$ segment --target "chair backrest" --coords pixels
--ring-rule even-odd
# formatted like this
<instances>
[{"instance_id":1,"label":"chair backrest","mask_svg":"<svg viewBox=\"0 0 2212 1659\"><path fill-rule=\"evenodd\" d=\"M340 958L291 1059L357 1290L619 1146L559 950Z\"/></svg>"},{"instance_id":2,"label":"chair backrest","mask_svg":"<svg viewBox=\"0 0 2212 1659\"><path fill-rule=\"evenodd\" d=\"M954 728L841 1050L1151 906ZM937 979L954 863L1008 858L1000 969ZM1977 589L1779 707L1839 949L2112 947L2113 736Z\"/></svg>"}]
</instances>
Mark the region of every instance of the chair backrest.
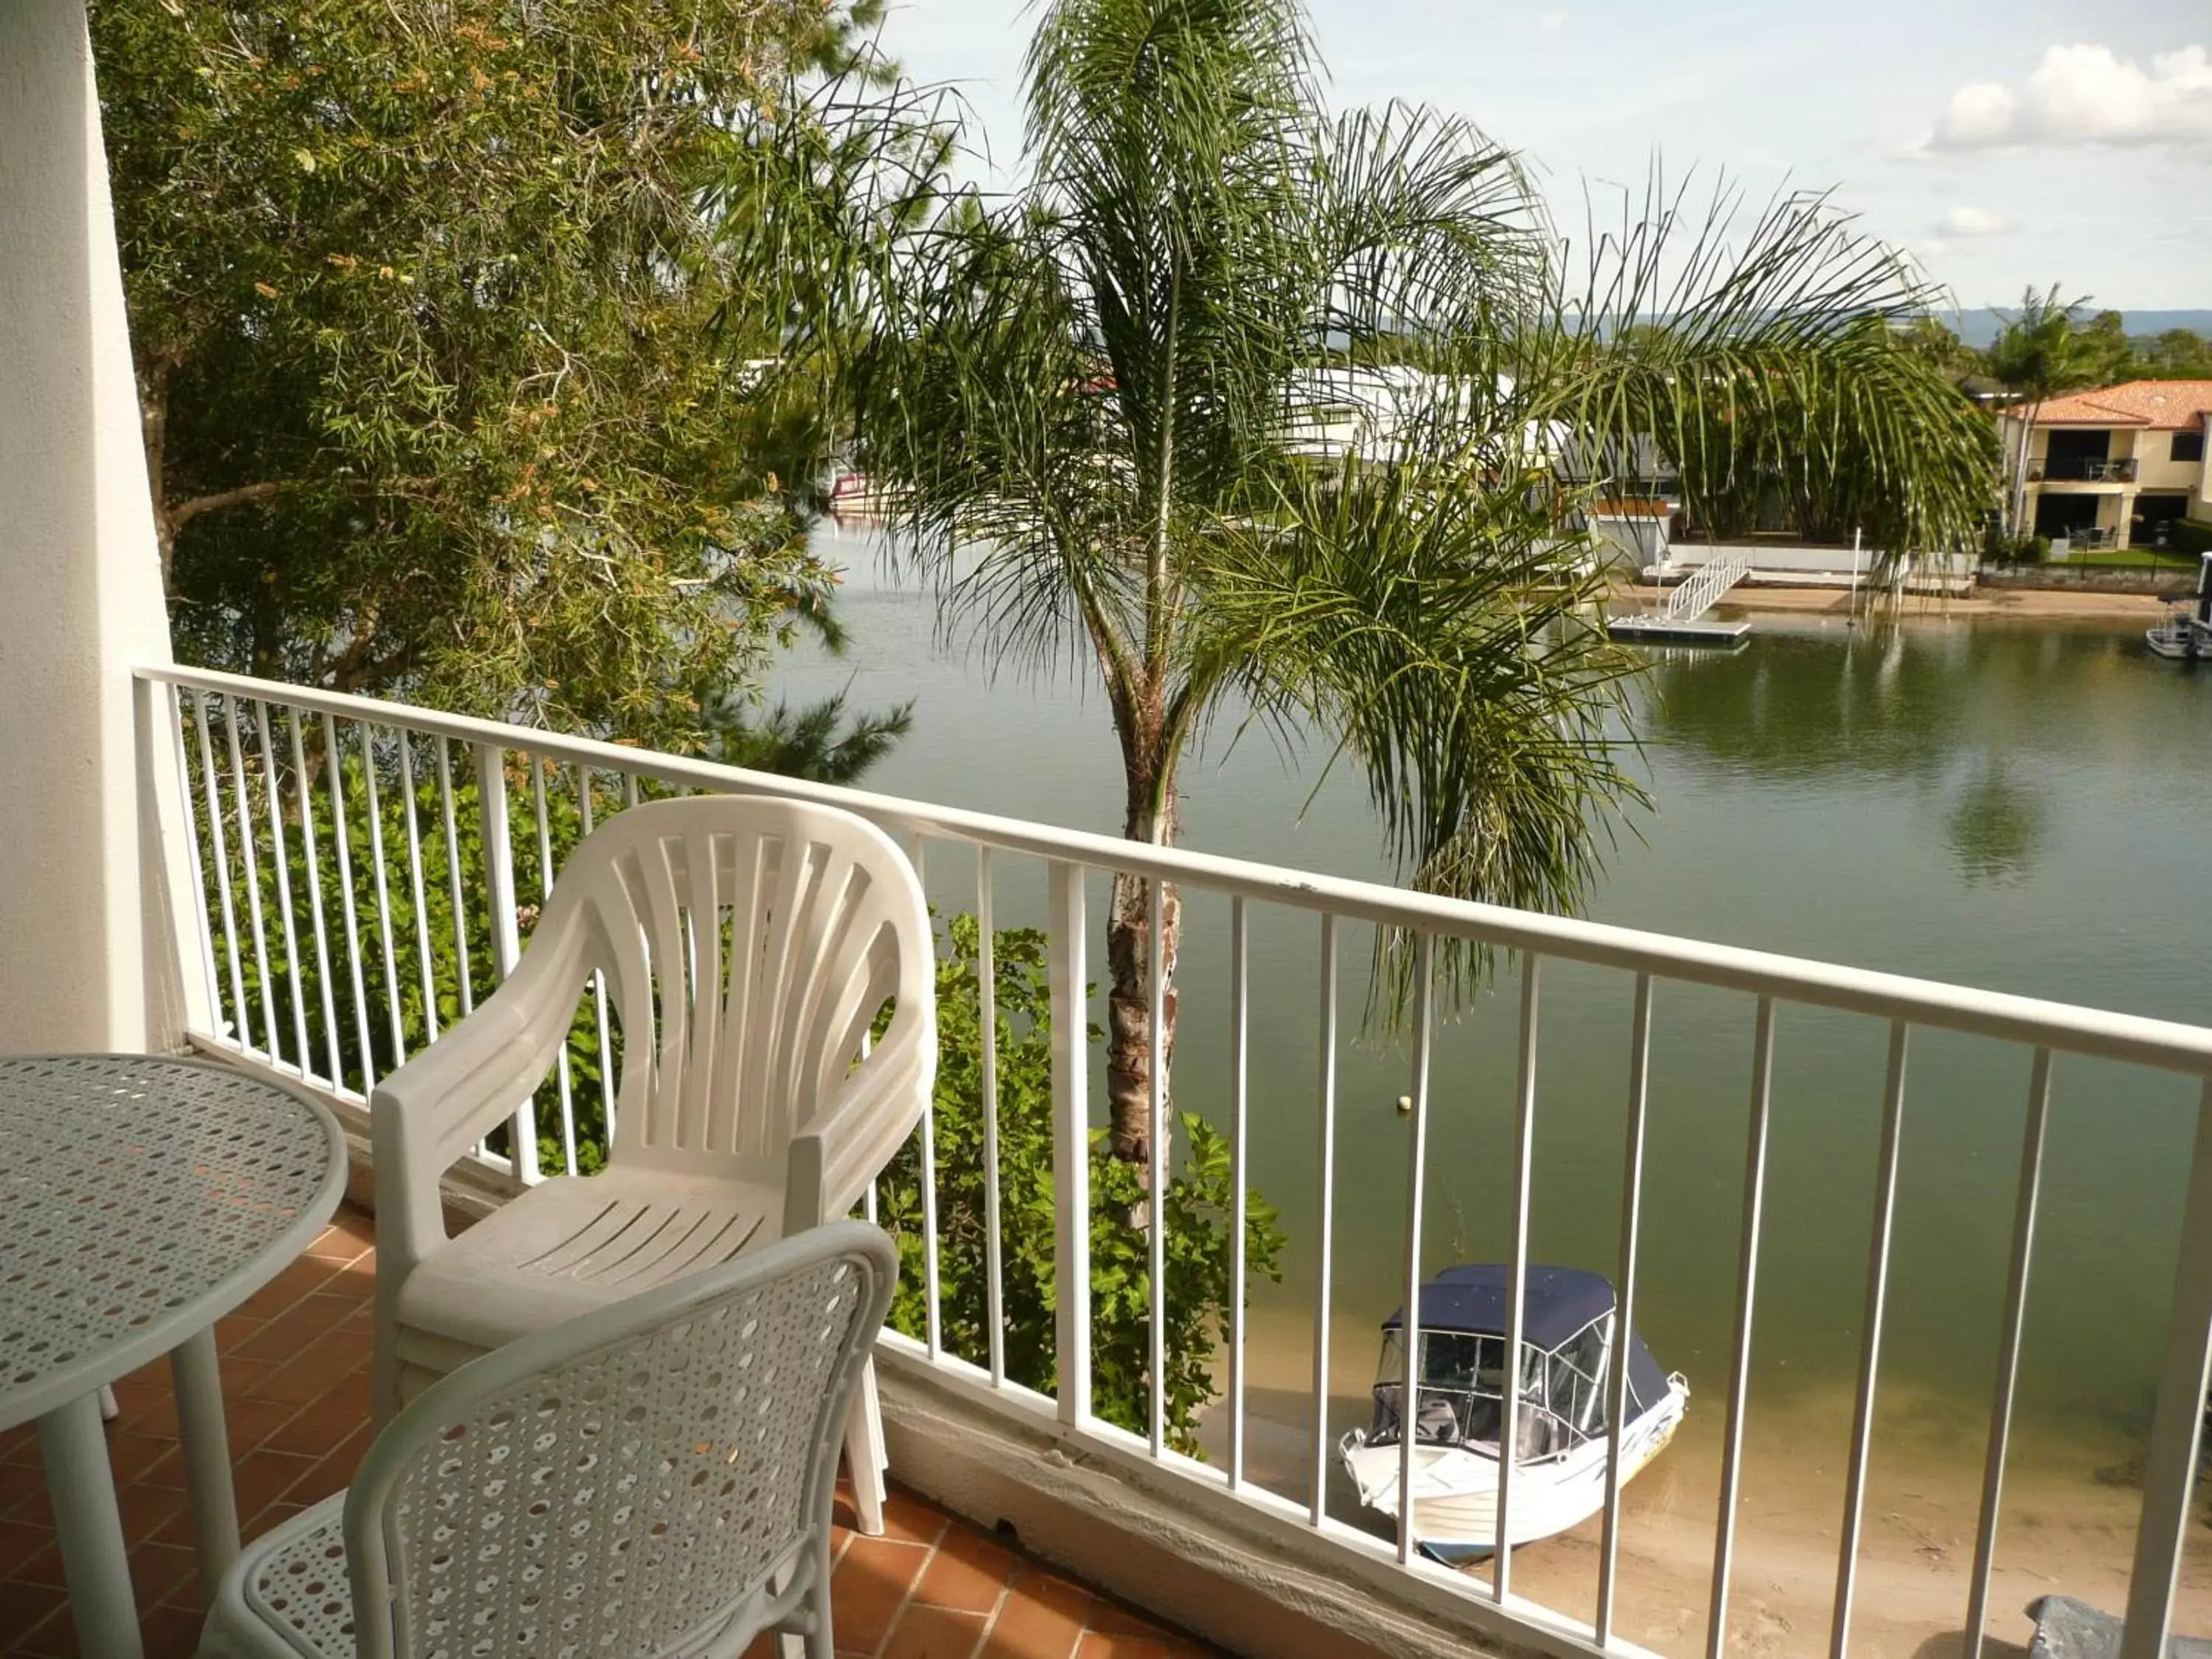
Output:
<instances>
[{"instance_id":1,"label":"chair backrest","mask_svg":"<svg viewBox=\"0 0 2212 1659\"><path fill-rule=\"evenodd\" d=\"M398 1415L369 1448L345 1502L344 1526L361 1659L416 1659L417 1655L652 1656L736 1649L795 1601L824 1569L836 1466L853 1386L887 1310L896 1276L896 1253L887 1236L866 1224L841 1221L513 1342L443 1377ZM771 1580L790 1565L797 1579L771 1590Z\"/></svg>"},{"instance_id":2,"label":"chair backrest","mask_svg":"<svg viewBox=\"0 0 2212 1659\"><path fill-rule=\"evenodd\" d=\"M910 863L888 836L860 817L828 807L757 796L705 795L640 804L610 820L580 844L557 879L538 933L583 929L583 968L604 971L622 1028L623 1052L611 1157L617 1161L675 1153L774 1161L784 1154L793 1134L849 1073L871 1025L888 1001L897 1005L885 1047L907 1026L933 1026L934 958L927 905Z\"/></svg>"}]
</instances>

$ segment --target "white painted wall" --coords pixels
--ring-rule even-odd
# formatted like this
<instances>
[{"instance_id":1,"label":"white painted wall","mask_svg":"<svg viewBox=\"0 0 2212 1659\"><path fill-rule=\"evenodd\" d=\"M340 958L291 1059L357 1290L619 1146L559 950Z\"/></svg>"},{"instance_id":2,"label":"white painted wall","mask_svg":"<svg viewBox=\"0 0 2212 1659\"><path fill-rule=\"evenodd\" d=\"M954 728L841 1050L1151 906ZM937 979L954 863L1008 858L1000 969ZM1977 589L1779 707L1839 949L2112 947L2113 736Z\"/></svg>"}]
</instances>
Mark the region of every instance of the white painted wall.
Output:
<instances>
[{"instance_id":1,"label":"white painted wall","mask_svg":"<svg viewBox=\"0 0 2212 1659\"><path fill-rule=\"evenodd\" d=\"M170 650L82 0L5 0L0 6L0 1052L167 1046L183 1007L172 941L159 910L163 860L143 855L132 666L168 659Z\"/></svg>"}]
</instances>

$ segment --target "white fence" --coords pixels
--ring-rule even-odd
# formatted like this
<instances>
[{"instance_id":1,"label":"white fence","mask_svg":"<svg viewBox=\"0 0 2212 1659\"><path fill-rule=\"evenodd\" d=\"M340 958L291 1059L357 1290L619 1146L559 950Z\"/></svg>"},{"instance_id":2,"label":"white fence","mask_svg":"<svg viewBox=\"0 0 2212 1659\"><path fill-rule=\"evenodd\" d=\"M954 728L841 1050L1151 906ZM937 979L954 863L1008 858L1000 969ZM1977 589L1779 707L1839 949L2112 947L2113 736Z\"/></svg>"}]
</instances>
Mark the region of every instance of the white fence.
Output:
<instances>
[{"instance_id":1,"label":"white fence","mask_svg":"<svg viewBox=\"0 0 2212 1659\"><path fill-rule=\"evenodd\" d=\"M1056 1418L1063 1436L1141 1455L1374 1561L1395 1548L1328 1513L1330 1333L1339 929L1355 922L1412 939L1411 1098L1401 1277L1409 1328L1401 1350L1412 1366L1425 1253L1423 1201L1440 951L1467 945L1519 954L1519 1045L1513 1119L1509 1322L1516 1350L1528 1247L1544 964L1582 963L1628 978L1633 991L1617 1290L1624 1322L1636 1319L1653 991L1663 982L1720 988L1753 999L1752 1083L1743 1188L1705 1653L1726 1650L1765 1196L1777 1009L1793 1005L1841 1012L1886 1028L1888 1059L1829 1652L1840 1657L1850 1643L1891 1261L1908 1052L1915 1030L1975 1034L2033 1054L1974 1557L1962 1608L1971 1656L1983 1646L2037 1223L2053 1056L2082 1054L2205 1080L2135 1552L2124 1659L2163 1653L2191 1503L2212 1330L2212 1030L1481 905L741 771L710 763L209 672L148 670L194 820L185 843L202 897L197 956L218 1019L201 1040L290 1073L342 1102L365 1103L378 1053L403 1055L411 1031L430 1039L515 960L533 905L551 885L556 821L572 833L646 792L748 790L833 803L863 814L903 838L919 863L957 848L974 860L985 986L992 986L993 910L1005 860L1042 866L1050 990L1057 1395L1046 1397L1008 1378L1000 1346L1003 1266L995 1208L985 1242L993 1342L982 1364L946 1352L938 1319L939 1240L927 1239L927 1330L910 1351L1022 1410ZM1245 1290L1244 1173L1252 1138L1280 1133L1251 1097L1248 1064L1249 927L1262 909L1314 918L1319 961L1320 1223L1310 1489L1285 1492L1255 1480L1247 1462L1247 1321L1232 1318L1225 1339L1226 1458L1216 1468L1169 1446L1161 1389L1162 1228L1151 1229L1152 1358L1146 1423L1133 1436L1092 1409L1089 1139L1092 1124L1085 994L1096 967L1086 877L1105 872L1149 880L1156 922L1163 882L1226 901L1231 984L1231 1305ZM1618 1650L1620 1481L1608 1468L1594 1621L1555 1616L1515 1594L1511 1553L1500 1551L1486 1583L1426 1562L1401 1528L1394 1556L1404 1570L1494 1604L1518 1638L1553 1653ZM599 1083L587 1086L562 1056L555 1142L566 1172L589 1166L578 1117L612 1101L604 998L597 1009ZM994 1002L981 1017L987 1190L997 1195ZM538 1178L538 1127L526 1105L507 1140L477 1155L526 1182ZM1613 1343L1608 1384L1616 1423L1625 1385L1626 1345ZM473 781L480 838L464 834L457 813ZM938 1185L927 1125L921 1139L925 1194ZM1154 1123L1154 1192L1166 1137ZM1500 1443L1516 1443L1510 1396ZM1158 1114L1166 1088L1156 1069L1150 1099Z\"/></svg>"}]
</instances>

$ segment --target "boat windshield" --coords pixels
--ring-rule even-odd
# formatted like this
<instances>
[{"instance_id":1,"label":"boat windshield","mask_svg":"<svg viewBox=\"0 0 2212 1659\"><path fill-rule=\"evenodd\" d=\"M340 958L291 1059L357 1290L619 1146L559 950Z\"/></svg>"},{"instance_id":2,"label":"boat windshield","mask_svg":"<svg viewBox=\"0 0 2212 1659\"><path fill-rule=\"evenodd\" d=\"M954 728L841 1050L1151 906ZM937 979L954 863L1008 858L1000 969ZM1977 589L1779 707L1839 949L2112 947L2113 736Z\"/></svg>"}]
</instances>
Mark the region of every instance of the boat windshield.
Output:
<instances>
[{"instance_id":1,"label":"boat windshield","mask_svg":"<svg viewBox=\"0 0 2212 1659\"><path fill-rule=\"evenodd\" d=\"M1520 1357L1516 1462L1526 1462L1560 1455L1604 1431L1603 1391L1610 1317L1597 1321L1553 1352L1522 1344ZM1505 1342L1499 1336L1440 1331L1421 1333L1421 1361L1414 1428L1417 1444L1469 1447L1496 1455L1502 1426ZM1386 1331L1374 1392L1374 1417L1368 1443L1392 1443L1401 1437L1404 1369L1401 1332Z\"/></svg>"}]
</instances>

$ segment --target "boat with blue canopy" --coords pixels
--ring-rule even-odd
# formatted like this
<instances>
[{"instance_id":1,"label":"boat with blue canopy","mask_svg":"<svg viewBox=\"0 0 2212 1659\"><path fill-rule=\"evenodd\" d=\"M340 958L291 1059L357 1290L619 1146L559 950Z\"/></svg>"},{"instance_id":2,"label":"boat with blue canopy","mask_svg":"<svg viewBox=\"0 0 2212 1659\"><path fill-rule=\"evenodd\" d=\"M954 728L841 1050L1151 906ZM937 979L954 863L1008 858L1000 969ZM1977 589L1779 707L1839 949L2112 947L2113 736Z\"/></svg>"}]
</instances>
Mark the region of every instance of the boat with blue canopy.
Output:
<instances>
[{"instance_id":1,"label":"boat with blue canopy","mask_svg":"<svg viewBox=\"0 0 2212 1659\"><path fill-rule=\"evenodd\" d=\"M1626 1332L1626 1406L1618 1429L1607 1421L1607 1400L1620 1330L1613 1288L1602 1276L1575 1268L1530 1265L1524 1283L1513 1426L1514 1452L1505 1540L1510 1547L1557 1534L1596 1513L1604 1503L1607 1463L1617 1443L1623 1486L1662 1450L1681 1420L1690 1393L1684 1377L1665 1372L1632 1328ZM1496 1263L1450 1267L1420 1287L1418 1316L1419 1360L1413 1423L1412 1522L1419 1547L1449 1562L1489 1553L1496 1547L1500 1442L1504 1431L1509 1268ZM1367 1508L1399 1517L1406 1370L1403 1308L1385 1321L1370 1425L1346 1435L1339 1454Z\"/></svg>"}]
</instances>

